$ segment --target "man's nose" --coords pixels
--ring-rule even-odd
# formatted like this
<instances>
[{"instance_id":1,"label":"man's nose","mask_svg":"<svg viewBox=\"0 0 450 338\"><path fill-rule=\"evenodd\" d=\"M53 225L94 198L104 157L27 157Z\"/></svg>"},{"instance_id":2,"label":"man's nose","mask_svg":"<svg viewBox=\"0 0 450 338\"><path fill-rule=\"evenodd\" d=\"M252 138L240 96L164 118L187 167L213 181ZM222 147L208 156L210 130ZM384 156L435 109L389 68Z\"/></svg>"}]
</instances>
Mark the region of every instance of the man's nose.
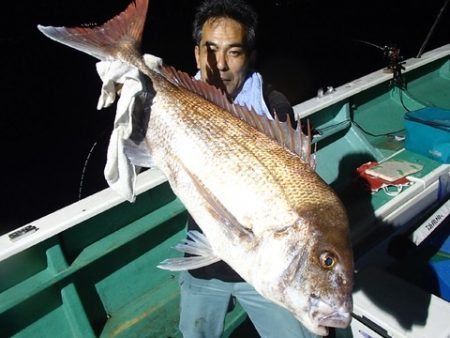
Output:
<instances>
[{"instance_id":1,"label":"man's nose","mask_svg":"<svg viewBox=\"0 0 450 338\"><path fill-rule=\"evenodd\" d=\"M220 52L218 53L216 53L216 65L217 69L221 71L225 71L228 70L228 66L227 57L226 53Z\"/></svg>"}]
</instances>

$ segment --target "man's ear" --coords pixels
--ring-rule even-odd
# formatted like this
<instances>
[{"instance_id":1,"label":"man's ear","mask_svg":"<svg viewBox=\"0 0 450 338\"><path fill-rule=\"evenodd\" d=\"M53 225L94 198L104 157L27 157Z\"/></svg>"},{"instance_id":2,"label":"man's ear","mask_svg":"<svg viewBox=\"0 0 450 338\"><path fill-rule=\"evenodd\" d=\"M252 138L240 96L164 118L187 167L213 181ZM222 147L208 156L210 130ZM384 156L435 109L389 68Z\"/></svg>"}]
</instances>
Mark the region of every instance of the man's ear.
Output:
<instances>
[{"instance_id":1,"label":"man's ear","mask_svg":"<svg viewBox=\"0 0 450 338\"><path fill-rule=\"evenodd\" d=\"M196 63L197 69L200 69L199 56L199 46L197 45L195 45L194 52Z\"/></svg>"}]
</instances>

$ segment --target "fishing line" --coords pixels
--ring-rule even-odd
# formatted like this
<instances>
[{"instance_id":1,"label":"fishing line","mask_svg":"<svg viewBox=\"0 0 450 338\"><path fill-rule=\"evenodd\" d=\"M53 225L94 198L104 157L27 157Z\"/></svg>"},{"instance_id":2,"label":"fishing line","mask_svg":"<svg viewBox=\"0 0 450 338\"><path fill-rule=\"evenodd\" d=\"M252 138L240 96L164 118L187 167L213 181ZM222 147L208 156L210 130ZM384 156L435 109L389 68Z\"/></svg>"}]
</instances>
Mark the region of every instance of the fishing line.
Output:
<instances>
[{"instance_id":1,"label":"fishing line","mask_svg":"<svg viewBox=\"0 0 450 338\"><path fill-rule=\"evenodd\" d=\"M84 180L90 158L94 150L99 142L99 139L105 134L106 130L102 131L104 132L101 132L92 145L85 159L81 175L79 185L78 196L78 200L82 200L82 191L84 187Z\"/></svg>"},{"instance_id":2,"label":"fishing line","mask_svg":"<svg viewBox=\"0 0 450 338\"><path fill-rule=\"evenodd\" d=\"M357 127L363 132L368 135L373 137L390 136L394 136L399 133L404 131L405 129L404 128L397 130L385 133L379 134L375 134L367 130L355 121L350 119L346 119L338 123L333 124L325 127L316 129L319 133L319 135L323 132L329 129L332 129L340 125L348 123L354 124Z\"/></svg>"},{"instance_id":3,"label":"fishing line","mask_svg":"<svg viewBox=\"0 0 450 338\"><path fill-rule=\"evenodd\" d=\"M346 119L338 123L333 124L322 128L316 129L319 133L321 133L329 129L332 129L340 125L349 123L353 124L366 134L373 137L387 136L394 135L397 133L404 131L404 129L402 129L395 131L379 134L375 134L371 132L370 132L357 123L357 122L350 119Z\"/></svg>"},{"instance_id":4,"label":"fishing line","mask_svg":"<svg viewBox=\"0 0 450 338\"><path fill-rule=\"evenodd\" d=\"M406 89L402 89L402 95L403 93L407 94L407 96L418 104L428 107L436 107L436 105L430 102L424 101L421 97L420 99L414 96L411 92ZM410 110L403 105L404 109L405 108L408 112L412 110ZM400 96L401 100L403 99L400 93ZM402 103L403 104L403 100Z\"/></svg>"},{"instance_id":5,"label":"fishing line","mask_svg":"<svg viewBox=\"0 0 450 338\"><path fill-rule=\"evenodd\" d=\"M407 108L405 104L404 105L403 94L403 89L399 88L400 92L399 97L400 95L400 102L402 106L406 111L406 112L410 112L411 110Z\"/></svg>"},{"instance_id":6,"label":"fishing line","mask_svg":"<svg viewBox=\"0 0 450 338\"><path fill-rule=\"evenodd\" d=\"M380 134L375 134L368 131L356 122L354 121L351 122L356 126L362 131L366 134L373 137L390 136L394 136L399 133L405 131L405 129L403 128L398 130Z\"/></svg>"},{"instance_id":7,"label":"fishing line","mask_svg":"<svg viewBox=\"0 0 450 338\"><path fill-rule=\"evenodd\" d=\"M320 133L321 133L329 129L332 129L340 125L350 123L348 122L353 122L349 119L347 119L340 122L330 125L321 128L315 129Z\"/></svg>"}]
</instances>

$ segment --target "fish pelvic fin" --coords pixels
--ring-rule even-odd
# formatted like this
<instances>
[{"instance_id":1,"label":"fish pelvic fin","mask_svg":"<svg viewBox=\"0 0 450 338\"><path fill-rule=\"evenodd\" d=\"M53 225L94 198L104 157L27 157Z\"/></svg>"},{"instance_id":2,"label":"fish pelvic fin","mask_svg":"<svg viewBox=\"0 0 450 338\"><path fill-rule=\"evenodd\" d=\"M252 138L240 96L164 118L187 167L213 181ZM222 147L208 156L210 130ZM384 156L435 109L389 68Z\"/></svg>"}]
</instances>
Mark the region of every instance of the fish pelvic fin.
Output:
<instances>
[{"instance_id":1,"label":"fish pelvic fin","mask_svg":"<svg viewBox=\"0 0 450 338\"><path fill-rule=\"evenodd\" d=\"M51 39L83 52L88 54L103 61L107 60L120 59L124 49L133 49L137 51L140 49L142 34L145 22L148 4L148 0L135 0L121 13L100 26L88 27L55 27L38 25L38 29L45 35Z\"/></svg>"},{"instance_id":2,"label":"fish pelvic fin","mask_svg":"<svg viewBox=\"0 0 450 338\"><path fill-rule=\"evenodd\" d=\"M171 66L163 65L160 69L162 75L173 84L177 86L182 87L204 98L242 120L300 157L315 170L315 159L311 144L312 143L311 130L308 119L307 124L306 133L303 132L302 126L299 122L294 130L288 114L286 121L280 121L276 112L273 120L264 115L259 115L251 108L232 103L224 92L220 89L203 81L194 79L187 73L177 70Z\"/></svg>"},{"instance_id":3,"label":"fish pelvic fin","mask_svg":"<svg viewBox=\"0 0 450 338\"><path fill-rule=\"evenodd\" d=\"M198 231L189 231L186 238L180 243L175 246L175 249L183 253L186 253L195 256L169 258L163 261L156 267L166 270L175 271L191 270L206 266L219 261L221 259L215 255L211 246L206 236Z\"/></svg>"}]
</instances>

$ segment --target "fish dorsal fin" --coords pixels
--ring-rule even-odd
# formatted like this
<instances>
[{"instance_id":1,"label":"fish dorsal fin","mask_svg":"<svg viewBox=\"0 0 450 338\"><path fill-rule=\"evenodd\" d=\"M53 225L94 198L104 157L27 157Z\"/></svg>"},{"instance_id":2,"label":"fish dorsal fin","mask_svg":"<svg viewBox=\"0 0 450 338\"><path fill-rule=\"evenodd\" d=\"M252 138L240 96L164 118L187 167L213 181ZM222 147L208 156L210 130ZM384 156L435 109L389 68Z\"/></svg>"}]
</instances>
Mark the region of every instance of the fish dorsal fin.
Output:
<instances>
[{"instance_id":1,"label":"fish dorsal fin","mask_svg":"<svg viewBox=\"0 0 450 338\"><path fill-rule=\"evenodd\" d=\"M299 122L296 129L293 128L288 114L287 121L281 122L278 117L275 111L274 115L274 119L270 119L266 116L259 115L252 109L232 103L229 100L222 90L203 81L194 79L189 74L177 70L171 66L163 65L160 70L164 77L176 86L182 87L201 96L229 112L252 126L299 156L313 168L315 168L315 164L314 157L311 153L311 131L308 120L307 128L308 132L306 136L303 132Z\"/></svg>"},{"instance_id":2,"label":"fish dorsal fin","mask_svg":"<svg viewBox=\"0 0 450 338\"><path fill-rule=\"evenodd\" d=\"M161 72L165 77L168 80L176 86L180 86L184 88L201 96L211 102L228 111L231 111L233 105L228 98L221 89L209 84L204 81L194 79L188 74L184 72L178 70L171 66L165 65L161 67Z\"/></svg>"},{"instance_id":3,"label":"fish dorsal fin","mask_svg":"<svg viewBox=\"0 0 450 338\"><path fill-rule=\"evenodd\" d=\"M126 10L121 13L100 26L88 27L55 27L38 25L38 29L47 36L52 39L93 56L101 60L105 60L122 59L118 53L122 49L117 47L126 44L132 44L134 49L139 50L142 38L143 27L145 23L148 4L148 0L137 0L129 4Z\"/></svg>"}]
</instances>

